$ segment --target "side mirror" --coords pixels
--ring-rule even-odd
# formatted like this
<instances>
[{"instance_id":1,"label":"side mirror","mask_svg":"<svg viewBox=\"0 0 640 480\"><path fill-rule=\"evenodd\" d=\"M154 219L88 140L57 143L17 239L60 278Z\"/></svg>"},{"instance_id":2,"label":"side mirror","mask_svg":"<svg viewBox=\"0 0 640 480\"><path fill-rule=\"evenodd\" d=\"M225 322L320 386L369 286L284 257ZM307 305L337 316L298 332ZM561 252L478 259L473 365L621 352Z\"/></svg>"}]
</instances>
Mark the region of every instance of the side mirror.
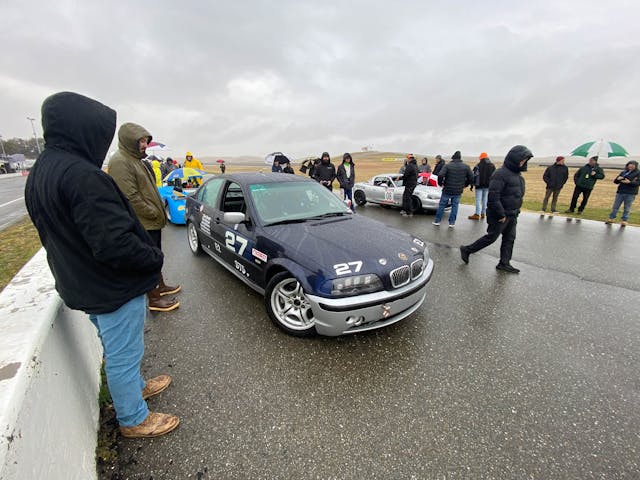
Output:
<instances>
[{"instance_id":1,"label":"side mirror","mask_svg":"<svg viewBox=\"0 0 640 480\"><path fill-rule=\"evenodd\" d=\"M245 214L244 214L240 212L225 212L223 216L223 220L225 223L234 225L242 223L246 221L246 219Z\"/></svg>"}]
</instances>

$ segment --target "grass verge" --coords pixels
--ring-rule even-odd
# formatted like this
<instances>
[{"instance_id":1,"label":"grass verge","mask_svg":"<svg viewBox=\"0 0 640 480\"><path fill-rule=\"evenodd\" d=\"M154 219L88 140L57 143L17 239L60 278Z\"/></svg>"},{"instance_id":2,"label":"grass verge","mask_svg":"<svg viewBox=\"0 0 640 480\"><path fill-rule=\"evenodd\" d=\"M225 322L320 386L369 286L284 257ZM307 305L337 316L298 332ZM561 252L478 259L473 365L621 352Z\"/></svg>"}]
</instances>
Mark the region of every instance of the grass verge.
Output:
<instances>
[{"instance_id":1,"label":"grass verge","mask_svg":"<svg viewBox=\"0 0 640 480\"><path fill-rule=\"evenodd\" d=\"M4 289L15 275L31 258L41 248L41 243L37 231L28 217L18 223L0 231L0 290Z\"/></svg>"},{"instance_id":2,"label":"grass verge","mask_svg":"<svg viewBox=\"0 0 640 480\"><path fill-rule=\"evenodd\" d=\"M101 384L98 398L100 411L100 416L96 450L96 459L99 478L103 478L108 477L115 467L118 457L118 447L117 442L118 426L113 406L111 396L107 384L105 371L103 362L101 369Z\"/></svg>"}]
</instances>

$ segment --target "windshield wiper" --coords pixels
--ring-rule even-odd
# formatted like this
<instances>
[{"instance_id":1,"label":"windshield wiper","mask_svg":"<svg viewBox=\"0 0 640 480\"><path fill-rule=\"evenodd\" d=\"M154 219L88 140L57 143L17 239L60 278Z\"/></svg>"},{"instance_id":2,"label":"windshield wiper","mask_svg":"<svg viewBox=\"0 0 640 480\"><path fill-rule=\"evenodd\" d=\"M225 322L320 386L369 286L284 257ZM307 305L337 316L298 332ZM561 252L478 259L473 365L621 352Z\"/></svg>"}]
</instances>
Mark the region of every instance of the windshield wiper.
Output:
<instances>
[{"instance_id":1,"label":"windshield wiper","mask_svg":"<svg viewBox=\"0 0 640 480\"><path fill-rule=\"evenodd\" d=\"M265 227L271 226L288 224L297 223L301 223L305 222L310 219L308 218L299 218L295 219L286 219L269 223L264 224Z\"/></svg>"},{"instance_id":2,"label":"windshield wiper","mask_svg":"<svg viewBox=\"0 0 640 480\"><path fill-rule=\"evenodd\" d=\"M328 218L332 217L348 215L347 214L346 212L330 212L328 213L327 213L311 217L309 218L314 220L319 219Z\"/></svg>"}]
</instances>

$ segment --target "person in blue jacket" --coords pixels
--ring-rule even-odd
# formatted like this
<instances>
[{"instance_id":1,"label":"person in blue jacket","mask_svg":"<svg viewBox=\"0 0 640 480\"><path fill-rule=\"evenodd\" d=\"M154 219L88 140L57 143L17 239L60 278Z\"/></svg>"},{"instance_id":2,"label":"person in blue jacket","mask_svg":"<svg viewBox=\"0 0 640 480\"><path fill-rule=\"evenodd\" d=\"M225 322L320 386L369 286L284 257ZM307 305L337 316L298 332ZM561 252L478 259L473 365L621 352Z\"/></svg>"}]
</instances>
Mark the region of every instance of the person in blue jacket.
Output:
<instances>
[{"instance_id":1,"label":"person in blue jacket","mask_svg":"<svg viewBox=\"0 0 640 480\"><path fill-rule=\"evenodd\" d=\"M626 165L624 170L614 179L614 183L619 185L609 218L605 223L612 224L617 215L620 206L624 204L623 213L621 219L621 227L626 226L628 221L631 207L639 190L640 180L640 172L638 169L638 162L631 160Z\"/></svg>"}]
</instances>

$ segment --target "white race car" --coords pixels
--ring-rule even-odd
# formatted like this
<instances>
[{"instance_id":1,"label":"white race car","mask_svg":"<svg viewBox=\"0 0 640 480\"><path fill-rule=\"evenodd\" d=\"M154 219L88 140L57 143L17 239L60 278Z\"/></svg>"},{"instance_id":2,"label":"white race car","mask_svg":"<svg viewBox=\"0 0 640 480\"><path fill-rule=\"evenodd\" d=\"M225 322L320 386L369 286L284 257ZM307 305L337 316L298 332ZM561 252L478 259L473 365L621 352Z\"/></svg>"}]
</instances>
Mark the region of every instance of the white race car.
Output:
<instances>
[{"instance_id":1,"label":"white race car","mask_svg":"<svg viewBox=\"0 0 640 480\"><path fill-rule=\"evenodd\" d=\"M367 202L396 207L402 207L402 201L404 190L402 183L402 174L394 174L390 173L373 176L369 181L356 183L353 190L353 197L358 206L364 206ZM442 192L442 187L432 185L437 183L437 177L432 175L429 179L421 177L423 182L427 182L430 184L419 183L412 194L413 210L418 211L422 209L432 211L437 210Z\"/></svg>"}]
</instances>

